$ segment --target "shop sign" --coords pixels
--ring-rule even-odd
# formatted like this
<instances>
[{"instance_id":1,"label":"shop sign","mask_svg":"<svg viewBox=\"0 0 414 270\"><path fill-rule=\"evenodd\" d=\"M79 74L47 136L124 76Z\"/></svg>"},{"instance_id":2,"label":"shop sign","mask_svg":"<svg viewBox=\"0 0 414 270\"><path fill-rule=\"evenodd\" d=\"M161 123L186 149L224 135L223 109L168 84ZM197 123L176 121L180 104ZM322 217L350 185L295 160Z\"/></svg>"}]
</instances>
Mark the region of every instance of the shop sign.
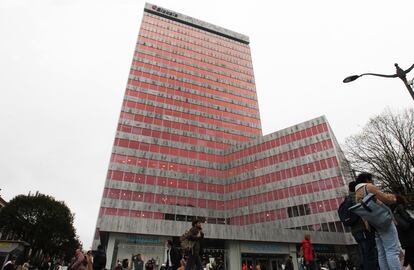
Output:
<instances>
[{"instance_id":1,"label":"shop sign","mask_svg":"<svg viewBox=\"0 0 414 270\"><path fill-rule=\"evenodd\" d=\"M287 244L275 243L270 243L250 242L246 242L244 243L240 243L240 249L242 253L257 253L276 254L289 254L289 247Z\"/></svg>"},{"instance_id":2,"label":"shop sign","mask_svg":"<svg viewBox=\"0 0 414 270\"><path fill-rule=\"evenodd\" d=\"M149 245L162 245L163 241L162 243L161 239L155 238L151 238L140 236L128 236L126 240L126 243L134 244Z\"/></svg>"},{"instance_id":3,"label":"shop sign","mask_svg":"<svg viewBox=\"0 0 414 270\"><path fill-rule=\"evenodd\" d=\"M318 253L335 253L335 249L334 246L330 245L317 244L313 244L313 249ZM301 248L301 244L297 244L297 251L299 252Z\"/></svg>"},{"instance_id":4,"label":"shop sign","mask_svg":"<svg viewBox=\"0 0 414 270\"><path fill-rule=\"evenodd\" d=\"M152 9L158 12L174 17L178 17L178 14L176 13L165 9L157 6L156 5L152 5Z\"/></svg>"}]
</instances>

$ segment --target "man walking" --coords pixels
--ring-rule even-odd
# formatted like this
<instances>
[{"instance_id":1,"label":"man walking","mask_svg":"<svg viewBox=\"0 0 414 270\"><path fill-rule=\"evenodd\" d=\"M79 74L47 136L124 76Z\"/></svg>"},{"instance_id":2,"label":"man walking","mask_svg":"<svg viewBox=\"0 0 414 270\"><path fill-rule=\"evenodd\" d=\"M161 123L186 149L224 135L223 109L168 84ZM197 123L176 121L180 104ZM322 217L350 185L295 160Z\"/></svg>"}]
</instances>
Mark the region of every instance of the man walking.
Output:
<instances>
[{"instance_id":1,"label":"man walking","mask_svg":"<svg viewBox=\"0 0 414 270\"><path fill-rule=\"evenodd\" d=\"M180 261L181 257L179 252L178 249L173 246L173 242L170 240L169 239L166 243L165 260L165 265L167 270L176 270L180 265Z\"/></svg>"},{"instance_id":2,"label":"man walking","mask_svg":"<svg viewBox=\"0 0 414 270\"><path fill-rule=\"evenodd\" d=\"M360 256L362 260L362 265L364 270L378 269L378 259L375 238L375 233L370 226L365 223L360 217L355 224L351 226L351 232L355 240L358 244ZM354 203L356 203L355 194L356 181L351 181L348 186L349 190L349 196Z\"/></svg>"},{"instance_id":3,"label":"man walking","mask_svg":"<svg viewBox=\"0 0 414 270\"><path fill-rule=\"evenodd\" d=\"M292 259L293 259L292 256L289 256L286 262L285 267L284 269L287 270L294 270L293 262Z\"/></svg>"},{"instance_id":4,"label":"man walking","mask_svg":"<svg viewBox=\"0 0 414 270\"><path fill-rule=\"evenodd\" d=\"M201 242L204 237L204 233L203 233L200 220L196 220L192 222L192 227L188 232L186 235L187 240L193 242L192 244L192 248L191 248L188 261L186 265L185 270L192 270L194 265L196 266L196 270L201 270L203 269L200 256L201 248Z\"/></svg>"}]
</instances>

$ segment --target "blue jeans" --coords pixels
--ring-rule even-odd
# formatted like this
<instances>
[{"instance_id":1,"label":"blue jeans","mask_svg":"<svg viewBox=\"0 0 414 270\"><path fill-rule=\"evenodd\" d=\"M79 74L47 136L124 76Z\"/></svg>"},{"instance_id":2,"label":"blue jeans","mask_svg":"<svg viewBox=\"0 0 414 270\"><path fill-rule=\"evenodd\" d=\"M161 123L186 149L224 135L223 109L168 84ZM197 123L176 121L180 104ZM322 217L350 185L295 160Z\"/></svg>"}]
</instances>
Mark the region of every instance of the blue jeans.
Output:
<instances>
[{"instance_id":1,"label":"blue jeans","mask_svg":"<svg viewBox=\"0 0 414 270\"><path fill-rule=\"evenodd\" d=\"M359 249L360 257L362 261L362 265L364 270L375 270L379 269L378 266L378 259L375 238L375 233L373 232L368 231L364 230L364 231L357 232L353 235L355 239L358 244Z\"/></svg>"},{"instance_id":2,"label":"blue jeans","mask_svg":"<svg viewBox=\"0 0 414 270\"><path fill-rule=\"evenodd\" d=\"M188 260L186 264L185 270L192 270L195 263L196 268L194 269L199 270L203 270L203 269L200 257L198 254L190 254Z\"/></svg>"},{"instance_id":3,"label":"blue jeans","mask_svg":"<svg viewBox=\"0 0 414 270\"><path fill-rule=\"evenodd\" d=\"M376 242L378 253L378 259L379 265L381 270L401 270L399 257L400 251L400 245L397 230L394 223L390 223L392 224L385 229L377 230L376 237Z\"/></svg>"}]
</instances>

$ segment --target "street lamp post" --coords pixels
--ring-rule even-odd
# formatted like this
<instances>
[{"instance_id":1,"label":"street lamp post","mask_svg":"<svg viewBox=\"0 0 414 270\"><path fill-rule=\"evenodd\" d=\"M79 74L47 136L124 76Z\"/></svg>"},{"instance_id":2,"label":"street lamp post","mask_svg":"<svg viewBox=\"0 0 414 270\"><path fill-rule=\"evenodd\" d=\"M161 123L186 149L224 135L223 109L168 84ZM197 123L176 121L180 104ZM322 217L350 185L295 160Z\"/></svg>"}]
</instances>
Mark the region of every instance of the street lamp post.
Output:
<instances>
[{"instance_id":1,"label":"street lamp post","mask_svg":"<svg viewBox=\"0 0 414 270\"><path fill-rule=\"evenodd\" d=\"M397 63L395 64L396 70L396 74L390 75L379 74L373 73L364 73L360 75L354 75L346 77L343 81L343 83L348 83L353 81L357 79L362 76L369 75L381 77L390 78L400 78L403 82L410 94L414 101L414 93L413 88L412 88L407 80L406 75L414 68L414 64L409 68L405 71L399 67Z\"/></svg>"}]
</instances>

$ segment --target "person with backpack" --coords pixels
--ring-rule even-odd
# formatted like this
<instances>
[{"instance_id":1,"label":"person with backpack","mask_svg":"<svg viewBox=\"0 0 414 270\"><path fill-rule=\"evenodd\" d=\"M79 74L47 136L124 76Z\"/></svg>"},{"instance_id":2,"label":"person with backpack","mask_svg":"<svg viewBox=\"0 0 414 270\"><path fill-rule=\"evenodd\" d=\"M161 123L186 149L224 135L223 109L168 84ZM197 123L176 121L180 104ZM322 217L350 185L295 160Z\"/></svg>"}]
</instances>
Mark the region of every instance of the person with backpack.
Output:
<instances>
[{"instance_id":1,"label":"person with backpack","mask_svg":"<svg viewBox=\"0 0 414 270\"><path fill-rule=\"evenodd\" d=\"M194 220L192 223L192 228L183 235L181 239L183 249L188 249L189 256L188 260L186 264L185 270L192 270L194 265L196 266L196 270L202 270L203 268L200 256L201 248L201 242L204 237L204 233L203 233L200 220Z\"/></svg>"},{"instance_id":2,"label":"person with backpack","mask_svg":"<svg viewBox=\"0 0 414 270\"><path fill-rule=\"evenodd\" d=\"M375 239L375 234L374 230L363 221L362 218L355 214L348 209L354 205L355 205L356 201L355 194L355 188L357 182L353 181L348 184L349 194L344 200L341 204L338 210L338 214L343 225L351 228L351 233L358 245L360 257L362 261L362 269L378 269L378 259L376 246Z\"/></svg>"},{"instance_id":3,"label":"person with backpack","mask_svg":"<svg viewBox=\"0 0 414 270\"><path fill-rule=\"evenodd\" d=\"M102 245L98 245L97 250L93 258L93 270L101 270L105 269L106 263L106 254Z\"/></svg>"},{"instance_id":4,"label":"person with backpack","mask_svg":"<svg viewBox=\"0 0 414 270\"><path fill-rule=\"evenodd\" d=\"M397 204L393 211L395 220L397 224L396 225L401 246L405 251L403 266L407 267L408 265L412 268L414 268L414 219L407 211L407 200L403 197L399 196L397 199Z\"/></svg>"},{"instance_id":5,"label":"person with backpack","mask_svg":"<svg viewBox=\"0 0 414 270\"><path fill-rule=\"evenodd\" d=\"M361 173L357 176L355 189L356 195L356 201L358 204L350 209L355 212L363 218L364 220L369 221L369 226L375 227L376 235L376 243L378 255L378 262L381 270L401 270L399 257L400 253L400 245L397 230L393 220L391 210L384 204L395 204L397 200L395 195L380 191L373 183L373 176L368 173Z\"/></svg>"}]
</instances>

